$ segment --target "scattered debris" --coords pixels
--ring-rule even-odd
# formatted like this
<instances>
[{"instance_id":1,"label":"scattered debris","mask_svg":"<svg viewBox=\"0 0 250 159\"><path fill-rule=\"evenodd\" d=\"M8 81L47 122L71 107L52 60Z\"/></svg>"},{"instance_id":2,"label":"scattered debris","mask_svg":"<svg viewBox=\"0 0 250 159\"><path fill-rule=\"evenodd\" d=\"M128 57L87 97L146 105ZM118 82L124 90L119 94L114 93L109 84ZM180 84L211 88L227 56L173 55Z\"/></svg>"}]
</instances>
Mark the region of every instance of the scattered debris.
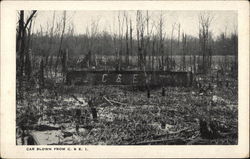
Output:
<instances>
[{"instance_id":1,"label":"scattered debris","mask_svg":"<svg viewBox=\"0 0 250 159\"><path fill-rule=\"evenodd\" d=\"M42 91L41 94L34 92L30 92L22 103L17 103L17 113L18 123L17 138L18 144L37 144L48 145L53 144L70 145L75 144L96 145L100 144L105 145L147 145L166 144L170 145L187 144L191 145L204 144L237 144L238 140L237 131L238 127L237 116L237 100L233 101L232 95L228 89L214 88L212 94L207 93L199 94L200 89L195 89L180 87L164 88L167 95L162 96L163 92L162 89L158 89L150 90L150 98L138 91L122 91L123 87L100 86L96 87L90 86L78 86L77 89L73 87L63 94L61 94L56 98L51 97L49 91ZM230 97L226 96L225 92L230 94ZM103 92L109 90L109 94ZM69 96L67 94L75 94ZM35 136L41 136L40 138Z\"/></svg>"}]
</instances>

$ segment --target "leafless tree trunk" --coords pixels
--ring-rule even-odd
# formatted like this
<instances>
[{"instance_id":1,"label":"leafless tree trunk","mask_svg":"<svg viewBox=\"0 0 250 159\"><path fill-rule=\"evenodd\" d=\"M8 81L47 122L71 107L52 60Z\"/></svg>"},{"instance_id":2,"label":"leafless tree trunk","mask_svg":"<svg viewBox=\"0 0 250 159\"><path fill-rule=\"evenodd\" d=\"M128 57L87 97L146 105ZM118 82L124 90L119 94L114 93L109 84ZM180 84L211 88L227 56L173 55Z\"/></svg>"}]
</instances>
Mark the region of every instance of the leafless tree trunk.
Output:
<instances>
[{"instance_id":1,"label":"leafless tree trunk","mask_svg":"<svg viewBox=\"0 0 250 159\"><path fill-rule=\"evenodd\" d=\"M193 71L195 75L196 73L196 55L193 55Z\"/></svg>"},{"instance_id":2,"label":"leafless tree trunk","mask_svg":"<svg viewBox=\"0 0 250 159\"><path fill-rule=\"evenodd\" d=\"M160 45L159 43L160 47L159 46L160 52L159 50L161 57L160 69L162 70L165 64L164 63L164 52L163 37L163 16L161 12L159 23L159 37L160 43L159 41Z\"/></svg>"},{"instance_id":3,"label":"leafless tree trunk","mask_svg":"<svg viewBox=\"0 0 250 159\"><path fill-rule=\"evenodd\" d=\"M227 70L228 66L228 61L227 54L228 50L226 42L227 34L227 27L225 27L225 31L223 35L223 42L224 56L224 66L225 72Z\"/></svg>"},{"instance_id":4,"label":"leafless tree trunk","mask_svg":"<svg viewBox=\"0 0 250 159\"><path fill-rule=\"evenodd\" d=\"M42 58L41 60L40 65L39 76L40 74L39 79L39 91L41 94L41 89L45 88L44 87L44 63Z\"/></svg>"},{"instance_id":5,"label":"leafless tree trunk","mask_svg":"<svg viewBox=\"0 0 250 159\"><path fill-rule=\"evenodd\" d=\"M181 26L182 25L178 24L178 50L180 47L179 43L180 45L180 30Z\"/></svg>"},{"instance_id":6,"label":"leafless tree trunk","mask_svg":"<svg viewBox=\"0 0 250 159\"><path fill-rule=\"evenodd\" d=\"M155 48L156 38L153 39L152 50L152 57L151 61L152 59L152 65L151 67L154 71L155 69L155 65L154 67L155 63Z\"/></svg>"},{"instance_id":7,"label":"leafless tree trunk","mask_svg":"<svg viewBox=\"0 0 250 159\"><path fill-rule=\"evenodd\" d=\"M62 61L62 72L65 76L66 75L67 69L68 54L68 49L67 49L63 51L62 54L61 63Z\"/></svg>"},{"instance_id":8,"label":"leafless tree trunk","mask_svg":"<svg viewBox=\"0 0 250 159\"><path fill-rule=\"evenodd\" d=\"M32 72L30 57L30 52L31 54L30 50L30 46L31 34L32 21L31 19L29 26L30 27L27 27L28 32L27 41L26 49L24 50L26 50L25 57L25 74L29 80Z\"/></svg>"},{"instance_id":9,"label":"leafless tree trunk","mask_svg":"<svg viewBox=\"0 0 250 159\"><path fill-rule=\"evenodd\" d=\"M126 36L125 34L126 38L125 36L126 40L126 65L128 68L129 64L129 55L130 57L129 52L129 32L128 19L128 15L127 17L126 13L124 13L126 24Z\"/></svg>"},{"instance_id":10,"label":"leafless tree trunk","mask_svg":"<svg viewBox=\"0 0 250 159\"><path fill-rule=\"evenodd\" d=\"M172 57L173 53L173 48L172 50L173 44L173 35L176 23L175 22L172 26L171 36L170 43L170 54L171 58L170 63L170 69L172 69L173 61L172 63L173 59L173 55Z\"/></svg>"},{"instance_id":11,"label":"leafless tree trunk","mask_svg":"<svg viewBox=\"0 0 250 159\"><path fill-rule=\"evenodd\" d=\"M138 64L139 70L142 70L144 64L143 59L144 39L144 28L143 19L141 11L137 11L136 21L137 27L137 41L138 45L137 43L138 47Z\"/></svg>"},{"instance_id":12,"label":"leafless tree trunk","mask_svg":"<svg viewBox=\"0 0 250 159\"><path fill-rule=\"evenodd\" d=\"M121 37L122 39L121 32L121 25L120 14L119 12L118 19L118 32L119 44L119 48L117 53L118 55L118 70L122 69L121 68L121 57L122 45L122 41Z\"/></svg>"},{"instance_id":13,"label":"leafless tree trunk","mask_svg":"<svg viewBox=\"0 0 250 159\"><path fill-rule=\"evenodd\" d=\"M199 17L199 35L200 43L202 54L202 65L203 73L206 73L209 68L208 63L209 59L208 52L208 43L209 37L210 27L213 17L211 15L207 14L201 14Z\"/></svg>"},{"instance_id":14,"label":"leafless tree trunk","mask_svg":"<svg viewBox=\"0 0 250 159\"><path fill-rule=\"evenodd\" d=\"M55 15L55 11L54 10L53 15L52 24L50 32L50 38L49 42L48 55L47 54L48 58L47 57L48 61L50 56L51 56L51 61L45 62L49 64L48 65L46 68L48 67L48 70L45 72L47 72L47 76L48 76L48 72L50 72L50 76L52 77L52 70L53 60L53 56L50 52L52 47L52 43L54 30Z\"/></svg>"},{"instance_id":15,"label":"leafless tree trunk","mask_svg":"<svg viewBox=\"0 0 250 159\"><path fill-rule=\"evenodd\" d=\"M24 57L23 53L24 54L25 41L25 37L24 20L24 11L20 11L19 27L18 34L17 43L18 45L17 50L17 54L19 54L19 62L17 62L17 66L15 67L18 67L18 63L20 67L20 71L16 71L18 76L18 72L19 72L19 76L16 77L19 77L19 95L22 102L23 96L22 90L23 78L23 67L24 61Z\"/></svg>"},{"instance_id":16,"label":"leafless tree trunk","mask_svg":"<svg viewBox=\"0 0 250 159\"><path fill-rule=\"evenodd\" d=\"M119 59L118 66L119 64L118 69L121 70L121 68L123 60L122 61L123 53L123 32L124 20L124 16L121 21L120 13L119 12L118 19L118 25L119 29L118 34L119 38L119 42L120 46L119 44L118 57Z\"/></svg>"},{"instance_id":17,"label":"leafless tree trunk","mask_svg":"<svg viewBox=\"0 0 250 159\"><path fill-rule=\"evenodd\" d=\"M66 11L64 11L63 14L63 27L60 39L60 41L58 53L56 60L55 71L55 78L57 76L57 72L58 62L62 52L62 48L61 50L62 46L62 44L65 30L66 20Z\"/></svg>"},{"instance_id":18,"label":"leafless tree trunk","mask_svg":"<svg viewBox=\"0 0 250 159\"><path fill-rule=\"evenodd\" d=\"M24 12L22 9L20 12L20 16L18 24L19 24L18 28L17 43L16 47L17 55L17 61L19 58L19 62L17 62L17 76L19 83L19 85L20 97L22 101L22 94L23 76L25 64L25 49L27 45L26 30L32 19L37 11L32 11L32 12L29 16L26 22L24 22ZM20 66L20 70L19 68Z\"/></svg>"},{"instance_id":19,"label":"leafless tree trunk","mask_svg":"<svg viewBox=\"0 0 250 159\"><path fill-rule=\"evenodd\" d=\"M182 46L183 44L182 49L182 70L185 71L186 69L186 58L185 60L187 48L186 34L184 32L182 35Z\"/></svg>"},{"instance_id":20,"label":"leafless tree trunk","mask_svg":"<svg viewBox=\"0 0 250 159\"><path fill-rule=\"evenodd\" d=\"M149 24L149 13L147 10L146 15L146 19L147 33L147 37L145 49L145 56L144 54L145 58L144 61L145 59L145 64L147 67L147 57L148 55L149 65L150 68L151 57L149 53L150 43L150 39Z\"/></svg>"},{"instance_id":21,"label":"leafless tree trunk","mask_svg":"<svg viewBox=\"0 0 250 159\"><path fill-rule=\"evenodd\" d=\"M234 54L235 56L233 69L234 73L233 71L234 77L236 77L237 79L238 75L238 36L236 30L235 31L232 35L233 44Z\"/></svg>"},{"instance_id":22,"label":"leafless tree trunk","mask_svg":"<svg viewBox=\"0 0 250 159\"><path fill-rule=\"evenodd\" d=\"M132 21L130 18L130 52L131 58L133 55L133 44L132 31L133 33L132 25ZM132 61L131 63L133 63ZM129 58L130 58L130 57L129 56ZM133 59L134 58L132 58L132 59Z\"/></svg>"}]
</instances>

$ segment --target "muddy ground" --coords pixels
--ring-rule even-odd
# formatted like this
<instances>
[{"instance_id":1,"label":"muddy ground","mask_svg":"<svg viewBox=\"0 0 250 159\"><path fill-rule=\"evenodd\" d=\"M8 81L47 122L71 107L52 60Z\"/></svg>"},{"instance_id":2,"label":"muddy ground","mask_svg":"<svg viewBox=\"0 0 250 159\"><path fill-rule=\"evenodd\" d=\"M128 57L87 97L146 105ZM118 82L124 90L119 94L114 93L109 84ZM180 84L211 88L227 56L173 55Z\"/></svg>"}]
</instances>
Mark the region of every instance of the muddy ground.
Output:
<instances>
[{"instance_id":1,"label":"muddy ground","mask_svg":"<svg viewBox=\"0 0 250 159\"><path fill-rule=\"evenodd\" d=\"M47 85L42 89L29 85L23 90L23 99L18 99L17 93L17 107L16 111L17 125L17 144L65 145L175 145L200 144L198 145L216 144L220 145L237 144L238 140L238 105L237 80L232 83L233 84L220 86L214 84L207 86L177 87L169 87L165 88L165 96L162 96L162 88L151 88L150 95L148 99L148 92L139 90L128 86L66 86L62 84ZM95 110L97 115L95 118Z\"/></svg>"}]
</instances>

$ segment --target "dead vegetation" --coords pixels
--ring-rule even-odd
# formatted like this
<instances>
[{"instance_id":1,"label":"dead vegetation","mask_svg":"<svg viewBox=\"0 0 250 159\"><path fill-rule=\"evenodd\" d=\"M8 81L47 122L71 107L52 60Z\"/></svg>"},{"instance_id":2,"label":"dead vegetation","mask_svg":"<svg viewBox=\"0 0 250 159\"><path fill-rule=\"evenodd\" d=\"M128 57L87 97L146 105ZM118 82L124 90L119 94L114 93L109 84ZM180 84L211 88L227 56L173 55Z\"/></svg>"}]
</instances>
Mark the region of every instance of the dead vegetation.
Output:
<instances>
[{"instance_id":1,"label":"dead vegetation","mask_svg":"<svg viewBox=\"0 0 250 159\"><path fill-rule=\"evenodd\" d=\"M237 136L238 122L237 93L226 87L213 87L211 91L205 86L201 88L191 87L171 87L165 88L165 96L162 96L161 89L155 89L150 91L150 98L148 98L146 92L136 91L132 91L125 87L117 86L70 86L58 85L51 89L44 89L40 92L31 88L30 90L23 94L25 101L17 103L17 141L21 144L37 144L33 142L28 143L30 136L48 136L48 138L36 140L44 142L39 144L59 144L110 145L156 145L211 144L227 145L228 144L237 144L238 137ZM237 89L232 90L237 91Z\"/></svg>"}]
</instances>

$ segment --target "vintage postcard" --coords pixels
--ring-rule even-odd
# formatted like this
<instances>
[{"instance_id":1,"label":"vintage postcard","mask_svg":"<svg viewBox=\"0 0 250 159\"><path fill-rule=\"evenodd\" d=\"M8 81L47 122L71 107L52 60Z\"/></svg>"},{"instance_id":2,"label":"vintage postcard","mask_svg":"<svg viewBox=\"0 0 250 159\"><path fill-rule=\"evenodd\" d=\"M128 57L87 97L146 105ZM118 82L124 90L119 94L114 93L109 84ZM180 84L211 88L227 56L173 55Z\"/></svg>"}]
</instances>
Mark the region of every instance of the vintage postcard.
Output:
<instances>
[{"instance_id":1,"label":"vintage postcard","mask_svg":"<svg viewBox=\"0 0 250 159\"><path fill-rule=\"evenodd\" d=\"M46 157L61 158L114 158L129 157L137 158L200 157L249 157L249 6L248 1L91 1L3 1L1 5L1 158L42 158Z\"/></svg>"}]
</instances>

